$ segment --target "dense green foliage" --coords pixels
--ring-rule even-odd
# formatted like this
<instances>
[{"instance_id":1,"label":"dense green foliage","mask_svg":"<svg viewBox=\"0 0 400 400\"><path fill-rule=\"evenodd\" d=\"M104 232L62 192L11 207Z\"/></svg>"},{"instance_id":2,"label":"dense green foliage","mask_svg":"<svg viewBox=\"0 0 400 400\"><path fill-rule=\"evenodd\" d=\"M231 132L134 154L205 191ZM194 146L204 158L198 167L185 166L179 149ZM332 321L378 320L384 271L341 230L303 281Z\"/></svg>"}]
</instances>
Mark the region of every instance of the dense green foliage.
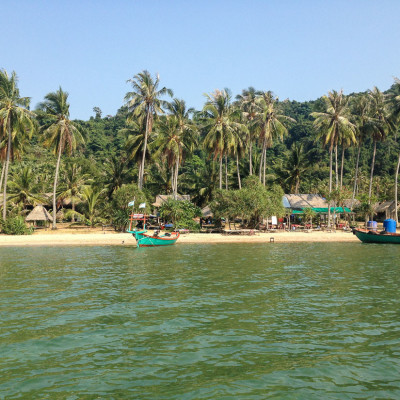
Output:
<instances>
[{"instance_id":1,"label":"dense green foliage","mask_svg":"<svg viewBox=\"0 0 400 400\"><path fill-rule=\"evenodd\" d=\"M93 226L99 223L114 225L116 229L126 229L129 201L146 202L149 213L156 194L188 194L199 208L212 202L215 214L231 219L240 217L254 224L262 217L282 214L281 193L318 193L328 196L335 190L350 198L361 198L366 214L365 195L370 206L372 199L393 200L396 189L395 179L400 149L399 139L400 83L397 79L389 90L382 92L375 88L367 92L349 95L333 91L317 100L307 102L281 101L270 92L248 88L234 99L228 89L207 94L203 110L187 109L184 100L165 98L166 94L173 95L171 90L160 86L159 77L153 78L146 70L129 80L133 90L125 95L126 102L114 116L103 116L99 107L94 107L94 116L87 121L69 121L68 94L60 89L47 95L35 111L29 111L29 98L20 97L15 74L9 75L3 70L0 77L0 148L1 172L0 187L4 219L11 209L25 213L40 203L57 210L63 209L70 220L83 219ZM192 217L178 217L185 206L177 207L176 214L165 207L162 213L166 218L174 218L187 227ZM338 197L330 196L332 202L337 202Z\"/></svg>"}]
</instances>

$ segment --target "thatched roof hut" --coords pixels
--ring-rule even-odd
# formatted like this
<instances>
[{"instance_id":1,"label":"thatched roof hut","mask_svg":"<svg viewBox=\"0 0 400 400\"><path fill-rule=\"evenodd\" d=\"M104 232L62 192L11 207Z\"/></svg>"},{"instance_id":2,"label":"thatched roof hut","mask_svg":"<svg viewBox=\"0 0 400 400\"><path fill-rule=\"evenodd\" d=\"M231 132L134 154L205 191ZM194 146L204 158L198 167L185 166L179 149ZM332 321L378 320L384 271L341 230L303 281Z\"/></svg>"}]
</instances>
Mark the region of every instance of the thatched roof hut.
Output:
<instances>
[{"instance_id":1,"label":"thatched roof hut","mask_svg":"<svg viewBox=\"0 0 400 400\"><path fill-rule=\"evenodd\" d=\"M212 211L208 205L201 209L202 216L203 218L207 218L211 217L212 219L213 215Z\"/></svg>"},{"instance_id":2,"label":"thatched roof hut","mask_svg":"<svg viewBox=\"0 0 400 400\"><path fill-rule=\"evenodd\" d=\"M285 208L297 209L310 208L328 208L327 200L320 195L316 194L285 194L283 199L283 203Z\"/></svg>"},{"instance_id":3,"label":"thatched roof hut","mask_svg":"<svg viewBox=\"0 0 400 400\"><path fill-rule=\"evenodd\" d=\"M169 198L174 199L174 195L157 195L156 198L155 202L152 205L156 207L161 207L162 204L168 201ZM176 197L176 200L179 201L190 201L190 195L182 195L178 194Z\"/></svg>"},{"instance_id":4,"label":"thatched roof hut","mask_svg":"<svg viewBox=\"0 0 400 400\"><path fill-rule=\"evenodd\" d=\"M49 212L41 205L38 205L30 212L26 218L26 222L48 221L52 223L53 219Z\"/></svg>"},{"instance_id":5,"label":"thatched roof hut","mask_svg":"<svg viewBox=\"0 0 400 400\"><path fill-rule=\"evenodd\" d=\"M393 200L391 201L387 201L380 203L378 203L375 207L375 212L377 215L377 220L383 219L382 220L390 218L395 219L396 219L396 214L395 201ZM398 202L398 210L400 210L400 205Z\"/></svg>"}]
</instances>

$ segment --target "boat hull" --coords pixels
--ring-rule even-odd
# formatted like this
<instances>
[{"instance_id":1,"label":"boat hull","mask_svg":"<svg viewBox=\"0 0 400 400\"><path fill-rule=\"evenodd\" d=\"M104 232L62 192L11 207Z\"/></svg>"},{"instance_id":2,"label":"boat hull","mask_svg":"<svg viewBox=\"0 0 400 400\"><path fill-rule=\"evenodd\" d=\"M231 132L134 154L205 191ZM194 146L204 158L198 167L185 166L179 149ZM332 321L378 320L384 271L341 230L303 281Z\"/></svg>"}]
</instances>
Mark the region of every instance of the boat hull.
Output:
<instances>
[{"instance_id":1,"label":"boat hull","mask_svg":"<svg viewBox=\"0 0 400 400\"><path fill-rule=\"evenodd\" d=\"M353 229L353 233L357 236L358 239L365 243L383 243L400 244L400 234L388 233L390 234L382 234L374 232L370 232L357 229Z\"/></svg>"},{"instance_id":2,"label":"boat hull","mask_svg":"<svg viewBox=\"0 0 400 400\"><path fill-rule=\"evenodd\" d=\"M159 236L149 235L144 232L134 232L133 235L137 242L137 247L145 247L166 246L175 244L178 239L180 235L179 232L172 232L170 237L165 235Z\"/></svg>"}]
</instances>

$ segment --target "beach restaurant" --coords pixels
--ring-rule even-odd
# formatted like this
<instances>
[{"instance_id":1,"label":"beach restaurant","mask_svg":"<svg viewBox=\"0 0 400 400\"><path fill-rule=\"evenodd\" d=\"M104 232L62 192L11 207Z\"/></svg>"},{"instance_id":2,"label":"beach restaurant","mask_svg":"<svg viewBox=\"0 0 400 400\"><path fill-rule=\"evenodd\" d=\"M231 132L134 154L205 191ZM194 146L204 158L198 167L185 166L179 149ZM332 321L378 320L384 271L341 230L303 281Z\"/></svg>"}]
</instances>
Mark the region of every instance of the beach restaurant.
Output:
<instances>
[{"instance_id":1,"label":"beach restaurant","mask_svg":"<svg viewBox=\"0 0 400 400\"><path fill-rule=\"evenodd\" d=\"M293 221L295 217L304 214L304 209L311 209L317 214L321 215L322 219L325 220L328 213L328 204L325 198L318 194L285 194L282 199L283 205L287 211L288 221ZM340 214L345 213L350 214L351 212L350 208L346 207L330 207L331 214Z\"/></svg>"}]
</instances>

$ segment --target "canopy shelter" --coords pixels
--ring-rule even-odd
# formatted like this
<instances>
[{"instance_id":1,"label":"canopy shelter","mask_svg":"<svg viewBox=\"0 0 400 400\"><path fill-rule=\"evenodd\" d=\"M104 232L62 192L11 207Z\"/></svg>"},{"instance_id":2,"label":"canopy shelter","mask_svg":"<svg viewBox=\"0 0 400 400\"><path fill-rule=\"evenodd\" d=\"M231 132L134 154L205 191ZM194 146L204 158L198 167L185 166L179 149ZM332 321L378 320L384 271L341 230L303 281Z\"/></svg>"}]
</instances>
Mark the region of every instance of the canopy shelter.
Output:
<instances>
[{"instance_id":1,"label":"canopy shelter","mask_svg":"<svg viewBox=\"0 0 400 400\"><path fill-rule=\"evenodd\" d=\"M36 227L37 221L41 222L44 221L44 224L46 228L48 224L48 223L53 221L53 218L47 210L42 205L38 205L29 213L25 220L27 222L33 222Z\"/></svg>"},{"instance_id":2,"label":"canopy shelter","mask_svg":"<svg viewBox=\"0 0 400 400\"><path fill-rule=\"evenodd\" d=\"M334 212L338 214L343 213L351 213L351 211L349 208L345 207L330 207L330 212L333 213L335 213ZM320 214L327 214L328 212L328 207L323 207L322 208L314 207L316 208L310 207L315 213ZM292 210L292 214L303 214L304 212L304 207L303 209L297 210Z\"/></svg>"}]
</instances>

